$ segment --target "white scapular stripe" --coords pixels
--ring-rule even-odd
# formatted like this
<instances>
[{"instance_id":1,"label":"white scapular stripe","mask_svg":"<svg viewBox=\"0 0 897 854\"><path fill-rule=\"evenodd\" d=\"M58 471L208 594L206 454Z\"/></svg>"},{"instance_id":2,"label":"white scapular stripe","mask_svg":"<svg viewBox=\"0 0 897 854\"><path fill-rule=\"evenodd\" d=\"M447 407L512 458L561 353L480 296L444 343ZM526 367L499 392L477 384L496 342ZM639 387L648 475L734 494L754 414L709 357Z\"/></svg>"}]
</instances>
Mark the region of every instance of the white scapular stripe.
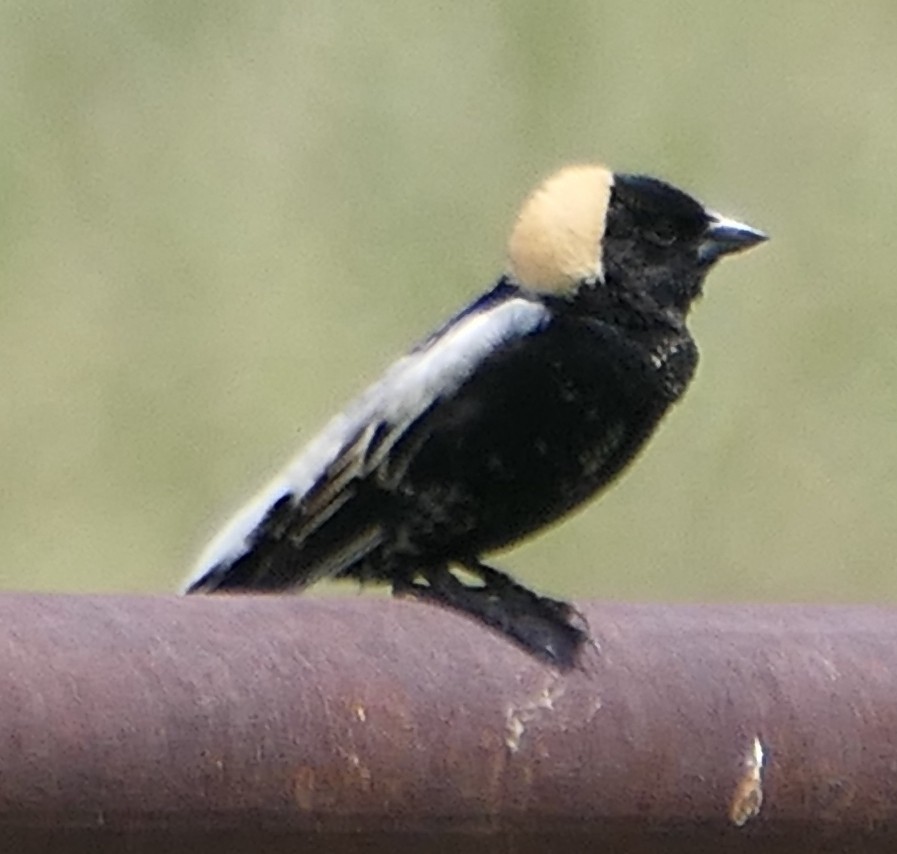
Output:
<instances>
[{"instance_id":1,"label":"white scapular stripe","mask_svg":"<svg viewBox=\"0 0 897 854\"><path fill-rule=\"evenodd\" d=\"M450 395L458 389L484 358L504 342L535 331L549 318L548 310L538 302L514 296L507 300L461 316L433 339L395 362L381 378L360 395L341 413L333 418L316 437L270 482L246 504L212 540L201 554L195 570L184 585L188 587L212 571L221 571L248 551L252 533L275 503L289 494L295 503L318 482L327 469L367 425L385 424L390 431L400 433L432 404L436 398Z\"/></svg>"}]
</instances>

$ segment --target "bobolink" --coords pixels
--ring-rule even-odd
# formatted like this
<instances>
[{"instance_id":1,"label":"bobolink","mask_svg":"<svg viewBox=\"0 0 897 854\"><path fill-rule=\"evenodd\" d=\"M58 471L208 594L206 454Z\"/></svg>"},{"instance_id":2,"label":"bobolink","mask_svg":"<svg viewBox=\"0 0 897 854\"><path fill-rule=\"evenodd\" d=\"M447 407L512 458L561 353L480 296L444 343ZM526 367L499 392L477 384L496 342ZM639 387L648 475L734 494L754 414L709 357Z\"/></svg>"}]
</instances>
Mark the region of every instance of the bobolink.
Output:
<instances>
[{"instance_id":1,"label":"bobolink","mask_svg":"<svg viewBox=\"0 0 897 854\"><path fill-rule=\"evenodd\" d=\"M710 268L721 256L751 247L766 238L761 232L709 210L682 191L650 176L615 174L596 164L568 167L549 178L524 202L509 240L507 269L495 285L398 361L330 423L207 547L186 592L301 589L324 577L390 584L395 594L427 600L465 613L501 632L533 654L563 669L571 667L588 634L568 604L534 594L479 558L560 519L609 484L634 457L669 407L682 395L694 373L699 354L685 320ZM460 568L475 576L473 583L452 572Z\"/></svg>"}]
</instances>

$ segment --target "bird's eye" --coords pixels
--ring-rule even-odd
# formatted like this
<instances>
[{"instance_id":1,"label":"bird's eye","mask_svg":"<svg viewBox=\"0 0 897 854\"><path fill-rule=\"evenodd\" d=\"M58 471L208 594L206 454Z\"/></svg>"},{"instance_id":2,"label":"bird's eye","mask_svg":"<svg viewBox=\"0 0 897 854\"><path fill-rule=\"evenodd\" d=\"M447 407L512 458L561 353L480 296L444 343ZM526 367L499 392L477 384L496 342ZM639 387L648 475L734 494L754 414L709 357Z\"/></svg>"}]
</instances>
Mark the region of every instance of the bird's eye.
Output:
<instances>
[{"instance_id":1,"label":"bird's eye","mask_svg":"<svg viewBox=\"0 0 897 854\"><path fill-rule=\"evenodd\" d=\"M646 231L646 235L649 240L656 245L664 247L672 245L677 239L677 232L673 223L668 220L662 220L651 225Z\"/></svg>"}]
</instances>

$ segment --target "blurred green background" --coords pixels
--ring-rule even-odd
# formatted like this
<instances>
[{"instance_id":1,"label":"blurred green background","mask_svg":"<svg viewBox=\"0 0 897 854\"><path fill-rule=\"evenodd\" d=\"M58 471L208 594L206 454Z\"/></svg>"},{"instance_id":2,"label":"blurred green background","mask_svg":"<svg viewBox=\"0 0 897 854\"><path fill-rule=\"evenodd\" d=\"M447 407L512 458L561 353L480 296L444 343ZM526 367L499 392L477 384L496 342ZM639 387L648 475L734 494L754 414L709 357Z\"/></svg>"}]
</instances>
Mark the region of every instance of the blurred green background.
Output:
<instances>
[{"instance_id":1,"label":"blurred green background","mask_svg":"<svg viewBox=\"0 0 897 854\"><path fill-rule=\"evenodd\" d=\"M4 2L0 11L0 534L3 588L75 591L165 591L176 587L208 535L303 442L395 356L491 281L502 268L504 239L517 205L538 178L565 162L600 159L618 169L659 174L772 234L773 242L716 270L691 323L704 355L696 382L635 466L614 489L576 518L497 560L533 585L562 595L664 600L896 600L897 419L894 246L897 216L897 3L880 2L488 2L197 2L146 0Z\"/></svg>"}]
</instances>

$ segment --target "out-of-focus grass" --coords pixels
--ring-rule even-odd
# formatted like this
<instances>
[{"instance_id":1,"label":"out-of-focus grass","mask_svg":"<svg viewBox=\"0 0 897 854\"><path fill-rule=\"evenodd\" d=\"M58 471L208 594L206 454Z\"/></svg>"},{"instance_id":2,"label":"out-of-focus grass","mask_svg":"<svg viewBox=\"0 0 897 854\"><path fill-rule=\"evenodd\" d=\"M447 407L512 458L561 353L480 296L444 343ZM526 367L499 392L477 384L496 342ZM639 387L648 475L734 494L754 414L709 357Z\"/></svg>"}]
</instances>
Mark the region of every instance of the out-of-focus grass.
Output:
<instances>
[{"instance_id":1,"label":"out-of-focus grass","mask_svg":"<svg viewBox=\"0 0 897 854\"><path fill-rule=\"evenodd\" d=\"M528 581L559 594L665 599L894 600L897 490L897 340L893 248L897 217L897 8L888 0L867 3L561 2L551 4L305 3L34 0L0 7L0 444L2 585L11 589L164 590L175 585L214 526L391 358L491 280L501 268L503 238L516 204L540 175L566 161L601 158L618 168L658 173L771 233L772 243L717 270L692 321L704 355L697 381L633 470L608 494L576 519L501 560Z\"/></svg>"}]
</instances>

